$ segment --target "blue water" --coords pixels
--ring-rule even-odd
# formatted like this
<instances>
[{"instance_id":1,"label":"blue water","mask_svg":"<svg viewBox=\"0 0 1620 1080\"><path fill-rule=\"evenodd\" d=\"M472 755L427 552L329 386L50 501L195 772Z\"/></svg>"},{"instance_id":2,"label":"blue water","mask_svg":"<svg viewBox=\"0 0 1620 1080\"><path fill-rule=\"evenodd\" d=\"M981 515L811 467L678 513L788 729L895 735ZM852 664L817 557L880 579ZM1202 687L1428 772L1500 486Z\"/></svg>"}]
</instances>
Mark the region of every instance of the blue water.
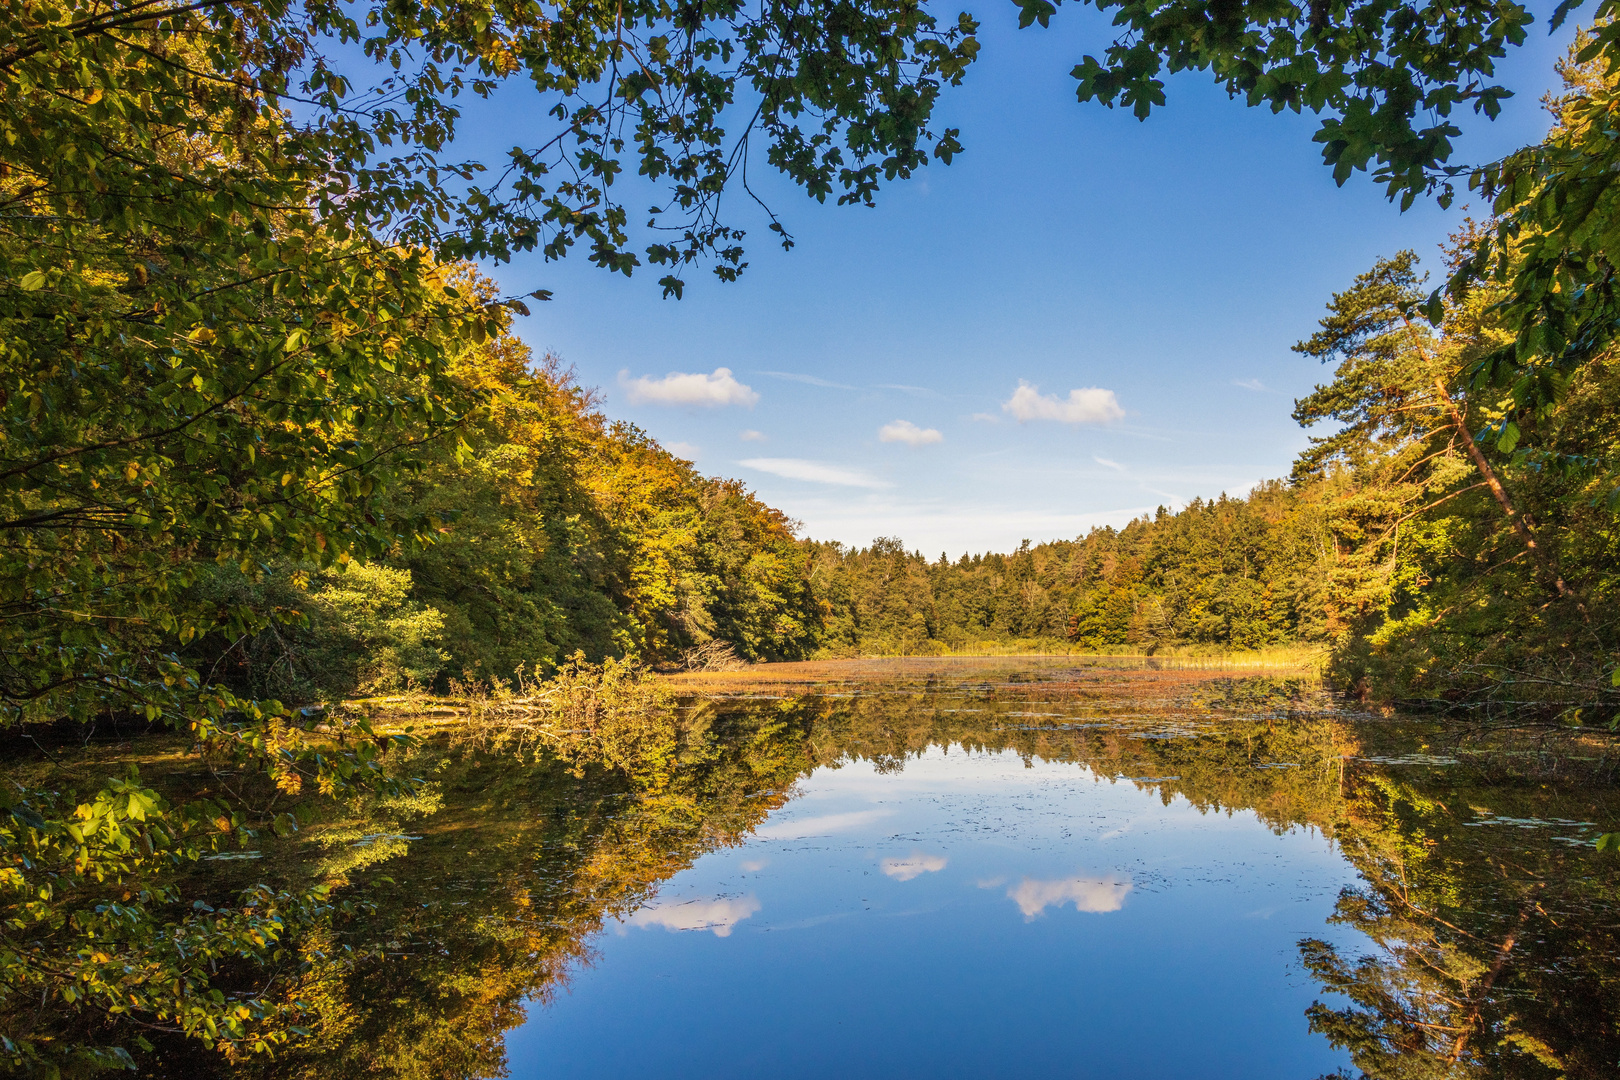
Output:
<instances>
[{"instance_id":1,"label":"blue water","mask_svg":"<svg viewBox=\"0 0 1620 1080\"><path fill-rule=\"evenodd\" d=\"M799 782L796 795L741 846L712 852L664 884L656 898L597 937L593 959L548 1006L536 1003L506 1043L515 1080L544 1077L1053 1077L1313 1080L1350 1062L1307 1028L1303 1012L1322 992L1299 967L1296 943L1306 936L1353 943L1350 932L1326 925L1338 893L1356 874L1324 835L1303 827L1278 835L1251 812L1202 812L1150 782L1098 777L1081 766L935 746L890 774L863 762L818 770Z\"/></svg>"}]
</instances>

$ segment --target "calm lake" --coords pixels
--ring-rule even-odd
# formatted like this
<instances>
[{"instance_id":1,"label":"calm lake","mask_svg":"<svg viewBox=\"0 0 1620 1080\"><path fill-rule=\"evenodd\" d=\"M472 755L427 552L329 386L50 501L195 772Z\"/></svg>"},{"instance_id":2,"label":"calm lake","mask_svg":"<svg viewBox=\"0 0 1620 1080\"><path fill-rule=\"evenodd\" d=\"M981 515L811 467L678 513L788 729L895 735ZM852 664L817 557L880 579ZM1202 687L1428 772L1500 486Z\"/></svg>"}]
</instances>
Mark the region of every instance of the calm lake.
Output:
<instances>
[{"instance_id":1,"label":"calm lake","mask_svg":"<svg viewBox=\"0 0 1620 1080\"><path fill-rule=\"evenodd\" d=\"M657 775L629 778L445 751L431 773L444 802L435 812L378 823L349 879L377 905L342 930L352 945L381 941L381 952L334 993L339 1035L260 1071L267 1075L457 1077L878 1077L1319 1078L1613 1077L1620 1074L1620 947L1615 904L1620 862L1591 843L1614 818L1609 778L1568 750L1463 739L1433 721L1366 715L1317 691L1309 680L1045 661L832 662L682 679L683 737Z\"/></svg>"},{"instance_id":2,"label":"calm lake","mask_svg":"<svg viewBox=\"0 0 1620 1080\"><path fill-rule=\"evenodd\" d=\"M952 740L936 743L885 769L865 760L817 768L800 782L796 796L737 846L711 852L668 880L649 903L611 920L567 992L536 1008L506 1042L513 1076L905 1076L1310 1077L1348 1063L1301 1021L1317 990L1299 966L1296 941L1322 932L1339 891L1356 877L1321 831L1308 825L1277 831L1254 812L1198 806L1166 789L1179 778L1128 778L1072 761L1037 758Z\"/></svg>"}]
</instances>

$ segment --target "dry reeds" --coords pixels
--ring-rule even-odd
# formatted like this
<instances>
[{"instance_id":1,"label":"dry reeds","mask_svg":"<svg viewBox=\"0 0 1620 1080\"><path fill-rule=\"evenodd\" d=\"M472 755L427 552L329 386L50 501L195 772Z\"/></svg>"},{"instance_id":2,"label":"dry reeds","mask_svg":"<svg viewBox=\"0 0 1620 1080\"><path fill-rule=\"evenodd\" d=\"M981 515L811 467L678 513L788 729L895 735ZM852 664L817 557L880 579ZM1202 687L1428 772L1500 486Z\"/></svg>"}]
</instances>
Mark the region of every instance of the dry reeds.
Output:
<instances>
[{"instance_id":1,"label":"dry reeds","mask_svg":"<svg viewBox=\"0 0 1620 1080\"><path fill-rule=\"evenodd\" d=\"M456 686L455 702L461 706L461 719L454 729L454 739L487 751L524 756L544 754L565 762L579 776L592 763L638 777L658 773L679 746L679 730L673 693L648 670L635 663L608 658L596 666L575 653L551 679L530 683L519 668L515 685L498 681L492 685Z\"/></svg>"}]
</instances>

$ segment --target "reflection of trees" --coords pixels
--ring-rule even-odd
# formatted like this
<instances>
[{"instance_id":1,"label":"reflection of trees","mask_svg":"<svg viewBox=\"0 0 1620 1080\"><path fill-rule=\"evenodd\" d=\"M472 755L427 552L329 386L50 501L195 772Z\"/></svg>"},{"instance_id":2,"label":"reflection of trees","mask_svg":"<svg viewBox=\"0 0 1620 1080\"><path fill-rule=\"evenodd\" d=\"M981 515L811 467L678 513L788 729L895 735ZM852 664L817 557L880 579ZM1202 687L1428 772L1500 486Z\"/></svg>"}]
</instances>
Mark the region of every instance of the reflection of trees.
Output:
<instances>
[{"instance_id":1,"label":"reflection of trees","mask_svg":"<svg viewBox=\"0 0 1620 1080\"><path fill-rule=\"evenodd\" d=\"M511 759L454 758L441 779L446 808L424 825L405 860L380 866L362 893L376 907L340 928L333 946L360 949L381 944L380 952L350 967L317 963L299 990L319 1002L316 1034L295 1057L264 1066L265 1076L442 1078L504 1075L504 1034L523 1020L525 1002L550 998L570 968L589 961L589 941L611 917L628 915L654 895L659 885L710 850L738 842L787 798L786 790L805 767L798 734L768 717L736 717L717 733L703 722L685 724L680 760L655 780L589 770L582 780L559 766L516 766Z\"/></svg>"},{"instance_id":2,"label":"reflection of trees","mask_svg":"<svg viewBox=\"0 0 1620 1080\"><path fill-rule=\"evenodd\" d=\"M1334 997L1310 1010L1312 1027L1351 1051L1358 1068L1376 1078L1609 1076L1618 1057L1615 931L1600 901L1613 890L1580 853L1540 831L1467 826L1470 805L1521 817L1585 818L1579 809L1547 810L1548 792L1470 782L1461 770L1392 769L1354 762L1362 740L1387 736L1309 707L1300 687L1254 679L1217 687L1172 673L1129 680L1104 672L1083 682L898 686L845 699L811 693L771 699L722 699L690 706L665 745L676 748L645 774L524 764L485 752L434 750L424 761L443 805L427 817L377 804L353 821L305 830L306 874L343 875L342 895L368 903L301 944L302 970L288 969L286 994L312 1006L311 1036L290 1055L236 1067L265 1077L445 1080L504 1074L503 1037L524 1018L525 1003L555 994L609 920L630 915L701 854L744 840L812 768L860 760L892 772L935 745L1082 765L1099 777L1151 788L1166 802L1180 796L1205 813L1253 812L1275 831L1311 826L1335 837L1365 881L1339 903L1337 921L1363 931L1376 947L1369 957L1346 957L1321 940L1303 943L1306 966ZM367 864L347 837L413 835L404 855ZM204 1076L221 1064L173 1058L171 1075ZM1416 776L1399 785L1385 774Z\"/></svg>"},{"instance_id":3,"label":"reflection of trees","mask_svg":"<svg viewBox=\"0 0 1620 1080\"><path fill-rule=\"evenodd\" d=\"M1468 818L1505 795L1521 805L1497 808L1497 814L1529 818L1534 805L1548 800L1522 790L1470 787L1468 774L1454 769L1425 783L1398 783L1375 774L1355 783L1338 840L1362 877L1362 884L1342 894L1333 921L1360 929L1376 947L1370 954L1349 959L1323 940L1301 942L1304 963L1325 988L1349 999L1345 1005L1315 1004L1308 1013L1312 1028L1348 1050L1364 1076L1384 1080L1479 1077L1613 1077L1620 1050L1615 1024L1620 997L1611 883L1592 873L1592 852L1560 843L1546 831L1467 822Z\"/></svg>"},{"instance_id":4,"label":"reflection of trees","mask_svg":"<svg viewBox=\"0 0 1620 1080\"><path fill-rule=\"evenodd\" d=\"M813 696L704 703L686 711L677 765L660 764L657 777L590 772L580 781L560 767L516 768L510 760L455 759L438 778L444 809L406 831L421 835L404 858L375 866L351 885L376 907L339 927L327 950L380 946L380 952L350 966L316 959L296 992L319 1007L315 1034L297 1054L265 1067L265 1076L455 1078L501 1074L505 1033L523 1019L525 1001L548 999L575 966L589 961L589 942L612 916L627 916L653 897L660 884L706 852L741 840L787 797L793 781L816 767L863 760L885 771L904 769L907 759L939 744L1073 762L1108 777L1169 776L1162 798L1182 794L1210 813L1256 806L1273 828L1332 823L1337 797L1342 729L1329 721L1275 715L1225 718L1219 733L1196 738L1167 726L1192 719L1181 696L1147 707L1116 685L1102 683L1064 700L1064 711L1093 712L1100 727L1073 729L1024 715L1053 694L1051 686L987 687L964 694L932 690L841 699ZM1294 770L1253 768L1278 761L1301 765Z\"/></svg>"},{"instance_id":5,"label":"reflection of trees","mask_svg":"<svg viewBox=\"0 0 1620 1080\"><path fill-rule=\"evenodd\" d=\"M1342 762L1359 749L1350 728L1341 721L1303 707L1296 686L1271 680L1244 680L1248 693L1236 701L1182 675L1166 673L1161 681L1134 676L1128 691L1116 672L1081 682L1020 684L988 683L964 693L946 693L925 687L906 694L837 699L810 697L783 708L810 732L816 765L857 758L891 770L932 746L960 746L970 751L1013 751L1025 759L1076 763L1102 778L1154 787L1166 804L1179 795L1204 812L1252 811L1276 831L1306 824L1330 832L1339 815Z\"/></svg>"},{"instance_id":6,"label":"reflection of trees","mask_svg":"<svg viewBox=\"0 0 1620 1080\"><path fill-rule=\"evenodd\" d=\"M1312 1028L1351 1052L1357 1068L1374 1080L1613 1077L1620 1072L1620 934L1611 906L1618 875L1610 863L1555 828L1484 824L1495 819L1585 821L1596 815L1591 792L1478 773L1468 767L1380 766L1356 759L1370 738L1397 755L1422 734L1409 726L1354 725L1299 706L1298 688L1260 679L1190 693L1165 679L1159 699L1109 686L1105 677L1090 684L992 686L958 698L919 691L902 698L807 699L820 763L854 755L893 766L935 744L1017 752L1028 760L1073 761L1104 777L1153 777L1162 800L1181 796L1206 813L1251 810L1275 830L1311 825L1334 837L1364 882L1340 898L1334 922L1361 930L1374 945L1372 955L1348 957L1318 938L1300 943L1305 965L1333 997L1308 1012Z\"/></svg>"}]
</instances>

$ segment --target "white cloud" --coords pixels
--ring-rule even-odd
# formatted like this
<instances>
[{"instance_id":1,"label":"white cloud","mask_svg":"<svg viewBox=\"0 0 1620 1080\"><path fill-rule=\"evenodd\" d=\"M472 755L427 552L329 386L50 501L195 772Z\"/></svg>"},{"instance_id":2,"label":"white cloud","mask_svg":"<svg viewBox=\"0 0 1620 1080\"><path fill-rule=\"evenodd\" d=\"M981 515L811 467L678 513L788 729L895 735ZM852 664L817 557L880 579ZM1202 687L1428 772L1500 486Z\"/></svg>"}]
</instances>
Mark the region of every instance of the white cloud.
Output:
<instances>
[{"instance_id":1,"label":"white cloud","mask_svg":"<svg viewBox=\"0 0 1620 1080\"><path fill-rule=\"evenodd\" d=\"M769 859L750 859L739 864L739 868L744 872L749 873L755 873L765 868L769 863Z\"/></svg>"},{"instance_id":2,"label":"white cloud","mask_svg":"<svg viewBox=\"0 0 1620 1080\"><path fill-rule=\"evenodd\" d=\"M1116 461L1098 456L1094 456L1094 460L1099 464L1111 469L1122 472L1125 472L1125 467Z\"/></svg>"},{"instance_id":3,"label":"white cloud","mask_svg":"<svg viewBox=\"0 0 1620 1080\"><path fill-rule=\"evenodd\" d=\"M752 429L747 429L740 432L738 437L741 441L758 442L762 442L767 441L767 437L763 432Z\"/></svg>"},{"instance_id":4,"label":"white cloud","mask_svg":"<svg viewBox=\"0 0 1620 1080\"><path fill-rule=\"evenodd\" d=\"M891 857L883 859L880 864L883 874L899 881L909 881L926 873L937 872L946 868L947 860L944 856L930 855L917 850L905 858Z\"/></svg>"},{"instance_id":5,"label":"white cloud","mask_svg":"<svg viewBox=\"0 0 1620 1080\"><path fill-rule=\"evenodd\" d=\"M1266 391L1268 388L1258 379L1247 379L1243 380L1233 380L1233 385L1244 388L1256 391Z\"/></svg>"},{"instance_id":6,"label":"white cloud","mask_svg":"<svg viewBox=\"0 0 1620 1080\"><path fill-rule=\"evenodd\" d=\"M1080 912L1104 913L1119 910L1127 893L1132 890L1132 883L1117 881L1111 878L1077 877L1053 880L1023 879L1018 885L1009 889L1007 895L1016 902L1026 919L1033 919L1050 906L1060 907L1070 903Z\"/></svg>"},{"instance_id":7,"label":"white cloud","mask_svg":"<svg viewBox=\"0 0 1620 1080\"><path fill-rule=\"evenodd\" d=\"M883 442L902 442L914 447L943 441L944 437L937 429L921 428L907 420L895 420L879 429L879 439Z\"/></svg>"},{"instance_id":8,"label":"white cloud","mask_svg":"<svg viewBox=\"0 0 1620 1080\"><path fill-rule=\"evenodd\" d=\"M767 824L755 830L754 836L767 839L800 839L857 829L876 822L891 815L893 810L881 809L830 814Z\"/></svg>"},{"instance_id":9,"label":"white cloud","mask_svg":"<svg viewBox=\"0 0 1620 1080\"><path fill-rule=\"evenodd\" d=\"M665 904L656 902L638 910L628 918L621 921L621 927L634 926L660 926L673 931L711 930L717 937L728 937L735 925L760 910L760 902L751 894L745 897L733 899L720 898L685 901Z\"/></svg>"},{"instance_id":10,"label":"white cloud","mask_svg":"<svg viewBox=\"0 0 1620 1080\"><path fill-rule=\"evenodd\" d=\"M1123 419L1125 414L1113 391L1094 387L1070 390L1067 400L1054 395L1042 395L1036 386L1021 379L1019 385L1002 409L1021 422L1036 420L1048 420L1074 424L1105 424Z\"/></svg>"},{"instance_id":11,"label":"white cloud","mask_svg":"<svg viewBox=\"0 0 1620 1080\"><path fill-rule=\"evenodd\" d=\"M796 382L820 387L847 390L854 390L858 388L850 385L834 382L811 375L798 373L775 371L763 371L758 373L782 380Z\"/></svg>"},{"instance_id":12,"label":"white cloud","mask_svg":"<svg viewBox=\"0 0 1620 1080\"><path fill-rule=\"evenodd\" d=\"M781 458L757 458L743 460L738 463L745 467L789 479L876 490L890 488L890 484L863 472L803 459Z\"/></svg>"},{"instance_id":13,"label":"white cloud","mask_svg":"<svg viewBox=\"0 0 1620 1080\"><path fill-rule=\"evenodd\" d=\"M692 444L682 441L676 441L665 444L665 448L676 457L694 461L700 452L700 448Z\"/></svg>"},{"instance_id":14,"label":"white cloud","mask_svg":"<svg viewBox=\"0 0 1620 1080\"><path fill-rule=\"evenodd\" d=\"M631 380L627 369L619 373L619 384L627 391L631 404L690 405L709 407L732 405L753 406L759 399L759 394L734 378L730 369L720 366L712 374L672 372L661 379L644 376Z\"/></svg>"}]
</instances>

